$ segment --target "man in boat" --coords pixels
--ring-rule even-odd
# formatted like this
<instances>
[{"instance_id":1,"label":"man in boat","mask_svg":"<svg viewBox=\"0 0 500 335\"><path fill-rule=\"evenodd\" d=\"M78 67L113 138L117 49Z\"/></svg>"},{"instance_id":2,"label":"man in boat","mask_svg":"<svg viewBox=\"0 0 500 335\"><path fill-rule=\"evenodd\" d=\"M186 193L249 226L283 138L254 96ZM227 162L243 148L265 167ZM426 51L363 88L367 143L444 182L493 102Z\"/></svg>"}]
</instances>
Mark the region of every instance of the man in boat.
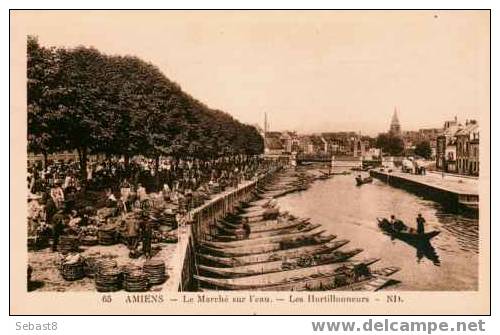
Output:
<instances>
[{"instance_id":1,"label":"man in boat","mask_svg":"<svg viewBox=\"0 0 500 335\"><path fill-rule=\"evenodd\" d=\"M417 233L419 234L423 234L425 233L425 229L424 225L426 221L425 220L421 214L419 213L416 219L417 225Z\"/></svg>"},{"instance_id":2,"label":"man in boat","mask_svg":"<svg viewBox=\"0 0 500 335\"><path fill-rule=\"evenodd\" d=\"M401 221L403 220L397 219L396 220L395 215L391 215L390 222L390 223L395 231L399 231L397 232L403 231L407 229L407 226Z\"/></svg>"}]
</instances>

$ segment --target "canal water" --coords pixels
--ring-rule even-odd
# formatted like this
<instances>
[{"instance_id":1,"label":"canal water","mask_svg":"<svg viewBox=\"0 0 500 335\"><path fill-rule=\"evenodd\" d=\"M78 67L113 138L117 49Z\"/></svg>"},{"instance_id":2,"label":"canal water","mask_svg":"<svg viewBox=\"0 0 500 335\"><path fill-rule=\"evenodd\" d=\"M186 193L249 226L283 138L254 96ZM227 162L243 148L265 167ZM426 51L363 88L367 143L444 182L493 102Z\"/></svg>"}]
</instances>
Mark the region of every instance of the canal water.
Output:
<instances>
[{"instance_id":1,"label":"canal water","mask_svg":"<svg viewBox=\"0 0 500 335\"><path fill-rule=\"evenodd\" d=\"M289 211L298 216L311 218L311 222L322 224L325 229L343 239L352 241L342 249L361 248L365 250L356 258L373 257L380 257L381 261L373 265L374 268L389 266L397 266L402 269L392 277L402 281L392 289L403 290L477 290L478 280L478 220L447 212L440 204L424 199L400 189L395 188L376 179L370 184L355 186L354 175L336 175L327 180L318 180L306 191L288 195L279 199L280 209ZM426 231L437 229L441 231L440 235L433 238L430 247L416 247L399 240L393 240L378 229L376 222L376 217L388 217L393 214L410 226L416 227L415 218L420 212L427 221Z\"/></svg>"}]
</instances>

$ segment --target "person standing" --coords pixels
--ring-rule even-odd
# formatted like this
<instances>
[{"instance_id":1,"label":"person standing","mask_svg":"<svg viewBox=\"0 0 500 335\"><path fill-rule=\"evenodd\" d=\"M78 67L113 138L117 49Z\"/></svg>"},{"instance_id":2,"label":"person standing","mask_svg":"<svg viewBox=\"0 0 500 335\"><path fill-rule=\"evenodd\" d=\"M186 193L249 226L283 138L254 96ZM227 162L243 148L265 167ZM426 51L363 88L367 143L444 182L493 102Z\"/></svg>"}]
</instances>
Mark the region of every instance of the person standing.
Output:
<instances>
[{"instance_id":1,"label":"person standing","mask_svg":"<svg viewBox=\"0 0 500 335\"><path fill-rule=\"evenodd\" d=\"M53 187L50 191L50 195L56 207L57 208L61 208L64 203L64 193L62 188L61 187L60 183L56 183L55 187Z\"/></svg>"},{"instance_id":2,"label":"person standing","mask_svg":"<svg viewBox=\"0 0 500 335\"><path fill-rule=\"evenodd\" d=\"M137 246L139 230L138 228L138 224L136 220L128 220L127 223L127 238L128 246L129 250L136 250Z\"/></svg>"},{"instance_id":3,"label":"person standing","mask_svg":"<svg viewBox=\"0 0 500 335\"><path fill-rule=\"evenodd\" d=\"M421 214L419 213L416 219L417 225L417 233L420 234L424 234L425 230L425 229L424 225L426 221L425 220Z\"/></svg>"},{"instance_id":4,"label":"person standing","mask_svg":"<svg viewBox=\"0 0 500 335\"><path fill-rule=\"evenodd\" d=\"M65 225L64 221L65 219L62 209L59 209L56 214L52 217L52 233L53 237L52 250L54 252L58 250L58 245L60 236L63 232Z\"/></svg>"},{"instance_id":5,"label":"person standing","mask_svg":"<svg viewBox=\"0 0 500 335\"><path fill-rule=\"evenodd\" d=\"M141 222L142 247L142 251L146 258L146 259L150 259L151 257L152 231L152 227L149 221L146 217L143 217L143 219Z\"/></svg>"}]
</instances>

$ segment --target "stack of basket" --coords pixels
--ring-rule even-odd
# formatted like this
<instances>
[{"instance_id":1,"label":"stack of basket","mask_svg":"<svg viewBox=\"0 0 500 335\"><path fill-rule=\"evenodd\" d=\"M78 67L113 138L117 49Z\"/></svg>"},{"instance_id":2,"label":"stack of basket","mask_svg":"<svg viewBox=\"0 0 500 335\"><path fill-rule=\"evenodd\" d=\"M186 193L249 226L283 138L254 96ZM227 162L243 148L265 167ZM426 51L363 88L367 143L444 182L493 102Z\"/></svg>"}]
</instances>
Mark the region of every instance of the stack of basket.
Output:
<instances>
[{"instance_id":1,"label":"stack of basket","mask_svg":"<svg viewBox=\"0 0 500 335\"><path fill-rule=\"evenodd\" d=\"M58 248L58 249L62 254L66 254L72 252L78 251L79 247L79 240L77 236L69 235L64 235L60 237Z\"/></svg>"},{"instance_id":2,"label":"stack of basket","mask_svg":"<svg viewBox=\"0 0 500 335\"><path fill-rule=\"evenodd\" d=\"M115 260L105 259L98 262L97 271L95 275L95 282L97 291L102 292L112 292L120 290L122 286L122 282L123 278L121 269L118 268Z\"/></svg>"},{"instance_id":3,"label":"stack of basket","mask_svg":"<svg viewBox=\"0 0 500 335\"><path fill-rule=\"evenodd\" d=\"M112 245L116 244L116 227L110 226L104 226L99 228L98 235L98 241L100 245Z\"/></svg>"},{"instance_id":4,"label":"stack of basket","mask_svg":"<svg viewBox=\"0 0 500 335\"><path fill-rule=\"evenodd\" d=\"M163 260L157 259L150 259L145 262L143 266L144 273L148 276L148 280L151 285L159 285L165 282L167 278L165 264Z\"/></svg>"},{"instance_id":5,"label":"stack of basket","mask_svg":"<svg viewBox=\"0 0 500 335\"><path fill-rule=\"evenodd\" d=\"M84 263L82 259L80 257L77 261L73 262L63 262L61 266L61 274L64 279L68 281L73 281L81 279L85 277L84 267Z\"/></svg>"},{"instance_id":6,"label":"stack of basket","mask_svg":"<svg viewBox=\"0 0 500 335\"><path fill-rule=\"evenodd\" d=\"M83 267L84 273L86 277L90 278L94 278L97 271L98 263L97 259L94 257L85 257Z\"/></svg>"},{"instance_id":7,"label":"stack of basket","mask_svg":"<svg viewBox=\"0 0 500 335\"><path fill-rule=\"evenodd\" d=\"M149 283L148 276L139 266L133 265L128 265L123 269L124 277L123 288L129 292L143 292L149 290Z\"/></svg>"},{"instance_id":8,"label":"stack of basket","mask_svg":"<svg viewBox=\"0 0 500 335\"><path fill-rule=\"evenodd\" d=\"M177 226L175 214L173 213L165 213L164 216L163 227L167 228L168 226L168 229L161 229L160 227L160 230L165 231L167 231L171 229L172 228Z\"/></svg>"},{"instance_id":9,"label":"stack of basket","mask_svg":"<svg viewBox=\"0 0 500 335\"><path fill-rule=\"evenodd\" d=\"M109 258L103 258L96 261L96 272L98 272L102 270L104 270L116 268L118 267L117 262L116 260Z\"/></svg>"},{"instance_id":10,"label":"stack of basket","mask_svg":"<svg viewBox=\"0 0 500 335\"><path fill-rule=\"evenodd\" d=\"M94 246L98 244L99 242L99 241L97 237L98 236L93 236L89 235L82 237L81 240L80 239L81 245L88 246Z\"/></svg>"}]
</instances>

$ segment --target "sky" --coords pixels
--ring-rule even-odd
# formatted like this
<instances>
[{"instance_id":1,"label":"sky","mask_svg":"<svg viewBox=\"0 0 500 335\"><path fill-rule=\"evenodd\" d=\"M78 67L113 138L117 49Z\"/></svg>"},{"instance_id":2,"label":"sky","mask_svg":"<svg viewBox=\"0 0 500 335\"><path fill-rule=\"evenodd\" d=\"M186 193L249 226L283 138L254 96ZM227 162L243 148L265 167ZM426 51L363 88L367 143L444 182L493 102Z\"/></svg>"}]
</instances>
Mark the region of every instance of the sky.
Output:
<instances>
[{"instance_id":1,"label":"sky","mask_svg":"<svg viewBox=\"0 0 500 335\"><path fill-rule=\"evenodd\" d=\"M134 55L154 64L168 77L179 84L184 90L210 107L223 110L243 122L263 125L265 112L272 130L296 130L300 132L357 131L370 136L388 130L393 110L397 108L402 130L411 130L442 126L445 121L457 116L459 120L487 118L489 110L489 12L484 11L173 11L25 11L11 13L11 34L23 33L38 36L40 43L46 46L92 46L107 54Z\"/></svg>"}]
</instances>

